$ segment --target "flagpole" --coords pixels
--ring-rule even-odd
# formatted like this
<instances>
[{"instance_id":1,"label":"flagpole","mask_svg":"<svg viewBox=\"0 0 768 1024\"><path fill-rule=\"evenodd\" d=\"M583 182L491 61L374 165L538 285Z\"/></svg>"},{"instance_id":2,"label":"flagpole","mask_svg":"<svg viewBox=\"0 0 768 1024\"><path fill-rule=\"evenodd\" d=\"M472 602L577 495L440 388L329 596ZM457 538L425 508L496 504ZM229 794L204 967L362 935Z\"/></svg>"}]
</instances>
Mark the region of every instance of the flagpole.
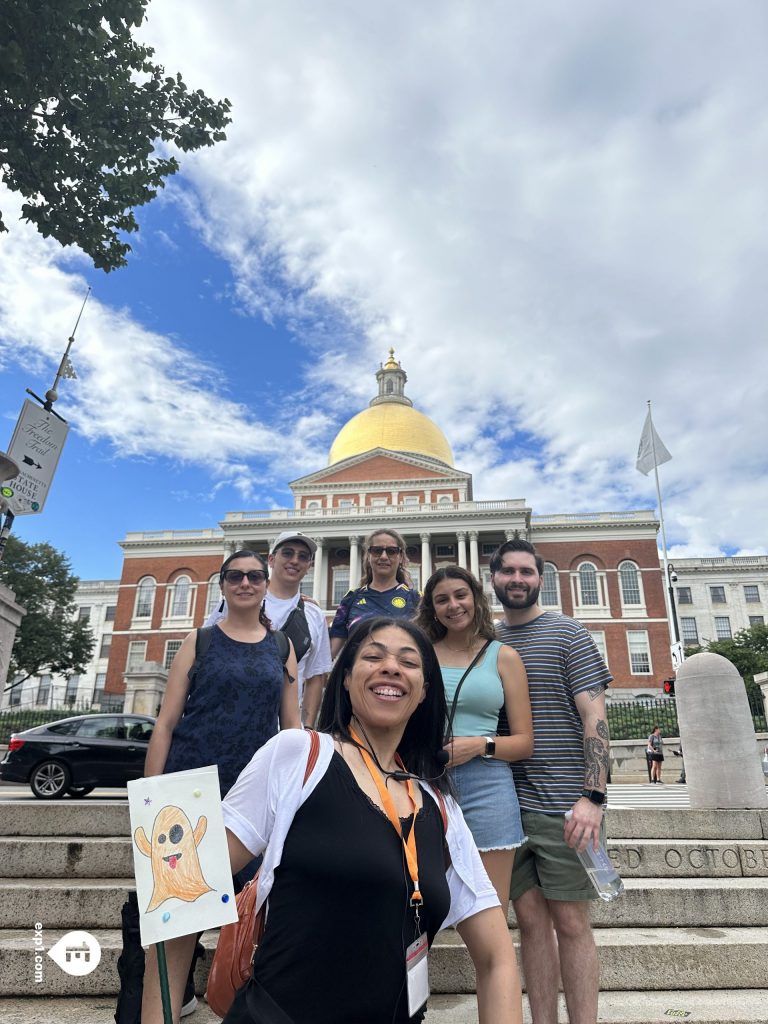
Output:
<instances>
[{"instance_id":1,"label":"flagpole","mask_svg":"<svg viewBox=\"0 0 768 1024\"><path fill-rule=\"evenodd\" d=\"M62 358L52 387L47 391L45 396L46 400L43 406L46 411L52 412L53 403L58 399L58 387L62 376L70 377L74 375L74 370L69 361L69 352L75 340L75 334L91 290L89 285L81 309L76 321L72 334L69 338L65 352Z\"/></svg>"},{"instance_id":2,"label":"flagpole","mask_svg":"<svg viewBox=\"0 0 768 1024\"><path fill-rule=\"evenodd\" d=\"M665 603L667 611L670 642L672 646L679 642L675 613L671 591L672 586L669 576L669 568L666 537L661 492L656 455L655 442L655 430L653 426L651 407L651 400L648 400L648 416L651 427L650 436L653 458L653 468L655 480L662 540L662 556L663 562Z\"/></svg>"}]
</instances>

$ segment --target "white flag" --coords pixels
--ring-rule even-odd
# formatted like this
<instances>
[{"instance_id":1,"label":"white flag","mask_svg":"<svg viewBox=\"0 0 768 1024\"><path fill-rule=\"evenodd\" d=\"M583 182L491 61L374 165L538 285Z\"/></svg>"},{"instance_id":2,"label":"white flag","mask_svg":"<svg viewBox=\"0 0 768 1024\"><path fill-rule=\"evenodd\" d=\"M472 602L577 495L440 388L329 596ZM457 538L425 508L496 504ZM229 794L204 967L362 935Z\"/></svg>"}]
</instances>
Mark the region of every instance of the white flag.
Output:
<instances>
[{"instance_id":1,"label":"white flag","mask_svg":"<svg viewBox=\"0 0 768 1024\"><path fill-rule=\"evenodd\" d=\"M77 379L77 375L74 367L68 356L65 356L62 365L62 376L66 379Z\"/></svg>"},{"instance_id":2,"label":"white flag","mask_svg":"<svg viewBox=\"0 0 768 1024\"><path fill-rule=\"evenodd\" d=\"M646 475L654 468L670 461L672 457L658 435L653 425L649 408L644 425L639 446L636 464L637 470Z\"/></svg>"}]
</instances>

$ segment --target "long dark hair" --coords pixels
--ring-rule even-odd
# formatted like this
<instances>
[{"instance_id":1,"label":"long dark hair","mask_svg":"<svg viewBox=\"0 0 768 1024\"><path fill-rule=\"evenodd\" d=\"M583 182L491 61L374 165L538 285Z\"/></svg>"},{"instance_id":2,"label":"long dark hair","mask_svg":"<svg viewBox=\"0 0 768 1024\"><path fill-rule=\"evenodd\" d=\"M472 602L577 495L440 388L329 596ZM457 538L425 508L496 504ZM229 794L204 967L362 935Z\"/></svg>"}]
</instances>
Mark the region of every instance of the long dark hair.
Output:
<instances>
[{"instance_id":1,"label":"long dark hair","mask_svg":"<svg viewBox=\"0 0 768 1024\"><path fill-rule=\"evenodd\" d=\"M446 627L436 619L433 598L434 588L445 579L453 579L463 581L472 592L474 603L474 617L473 622L474 636L481 636L486 639L496 639L491 611L487 598L479 581L468 570L456 565L451 565L436 570L425 584L415 623L424 630L430 640L434 643L443 639L447 633Z\"/></svg>"},{"instance_id":2,"label":"long dark hair","mask_svg":"<svg viewBox=\"0 0 768 1024\"><path fill-rule=\"evenodd\" d=\"M395 627L407 633L415 643L420 653L426 694L409 719L398 747L398 752L408 771L426 780L445 793L451 793L451 788L445 773L445 761L442 757L447 710L442 675L434 650L425 633L409 620L382 616L364 619L353 628L331 671L321 706L318 725L320 731L329 733L344 741L353 743L349 731L352 709L349 693L343 682L356 662L362 642L374 633L386 627Z\"/></svg>"},{"instance_id":3,"label":"long dark hair","mask_svg":"<svg viewBox=\"0 0 768 1024\"><path fill-rule=\"evenodd\" d=\"M269 574L269 567L265 558L259 553L249 549L243 549L233 553L226 558L220 569L219 580L220 586L223 593L224 573L232 561L243 558L252 558L257 560L262 566L266 575L268 586ZM263 601L259 613L259 623L269 631L273 630L271 622L266 613Z\"/></svg>"}]
</instances>

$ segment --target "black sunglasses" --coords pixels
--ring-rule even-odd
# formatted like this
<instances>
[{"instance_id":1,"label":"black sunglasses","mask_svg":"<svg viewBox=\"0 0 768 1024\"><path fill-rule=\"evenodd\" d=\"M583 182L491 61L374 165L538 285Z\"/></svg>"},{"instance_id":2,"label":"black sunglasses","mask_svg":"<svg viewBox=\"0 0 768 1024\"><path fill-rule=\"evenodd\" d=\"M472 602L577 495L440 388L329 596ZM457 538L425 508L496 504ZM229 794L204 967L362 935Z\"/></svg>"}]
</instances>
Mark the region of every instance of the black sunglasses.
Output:
<instances>
[{"instance_id":1,"label":"black sunglasses","mask_svg":"<svg viewBox=\"0 0 768 1024\"><path fill-rule=\"evenodd\" d=\"M386 546L374 545L369 548L369 553L377 557L378 557L385 553L390 557L394 557L400 554L401 550L399 546Z\"/></svg>"},{"instance_id":2,"label":"black sunglasses","mask_svg":"<svg viewBox=\"0 0 768 1024\"><path fill-rule=\"evenodd\" d=\"M246 576L250 584L256 585L265 582L269 576L264 570L252 570L245 572L235 569L226 569L221 574L222 580L235 585L241 583Z\"/></svg>"}]
</instances>

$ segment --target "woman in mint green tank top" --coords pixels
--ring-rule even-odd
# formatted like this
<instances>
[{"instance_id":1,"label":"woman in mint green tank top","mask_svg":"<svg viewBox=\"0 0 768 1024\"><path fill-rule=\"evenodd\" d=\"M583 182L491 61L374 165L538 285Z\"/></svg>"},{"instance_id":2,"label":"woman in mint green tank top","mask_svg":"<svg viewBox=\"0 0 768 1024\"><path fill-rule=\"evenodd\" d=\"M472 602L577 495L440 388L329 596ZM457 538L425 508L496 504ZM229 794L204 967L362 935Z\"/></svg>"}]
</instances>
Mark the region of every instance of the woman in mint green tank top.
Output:
<instances>
[{"instance_id":1,"label":"woman in mint green tank top","mask_svg":"<svg viewBox=\"0 0 768 1024\"><path fill-rule=\"evenodd\" d=\"M479 582L466 570L456 565L437 570L426 583L417 622L431 639L441 667L449 710L459 689L451 726L452 738L446 749L449 755L448 769L464 816L472 832L485 867L506 913L515 851L525 840L510 762L529 757L533 750L533 733L526 672L518 652L496 641L490 607ZM499 713L505 710L510 734L498 735Z\"/></svg>"}]
</instances>

